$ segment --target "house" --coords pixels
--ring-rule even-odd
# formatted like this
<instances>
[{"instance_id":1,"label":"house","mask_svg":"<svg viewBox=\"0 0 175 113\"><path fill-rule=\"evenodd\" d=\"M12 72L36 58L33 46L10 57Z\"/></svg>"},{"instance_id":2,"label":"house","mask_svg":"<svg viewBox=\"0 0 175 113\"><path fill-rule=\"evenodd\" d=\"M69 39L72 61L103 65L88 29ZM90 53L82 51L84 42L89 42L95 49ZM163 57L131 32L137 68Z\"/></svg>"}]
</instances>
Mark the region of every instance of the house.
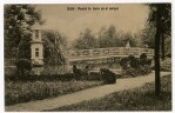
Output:
<instances>
[{"instance_id":1,"label":"house","mask_svg":"<svg viewBox=\"0 0 175 113\"><path fill-rule=\"evenodd\" d=\"M31 62L33 66L32 70L36 75L40 75L43 70L44 60L44 52L43 54L44 50L42 36L42 34L43 30L41 26L37 25L34 25L32 28L31 47L30 45L31 51Z\"/></svg>"},{"instance_id":2,"label":"house","mask_svg":"<svg viewBox=\"0 0 175 113\"><path fill-rule=\"evenodd\" d=\"M42 33L42 29L40 29L40 26L33 26L32 30L32 34L31 49L31 61L34 67L35 66L40 66L44 65L43 56L43 48Z\"/></svg>"}]
</instances>

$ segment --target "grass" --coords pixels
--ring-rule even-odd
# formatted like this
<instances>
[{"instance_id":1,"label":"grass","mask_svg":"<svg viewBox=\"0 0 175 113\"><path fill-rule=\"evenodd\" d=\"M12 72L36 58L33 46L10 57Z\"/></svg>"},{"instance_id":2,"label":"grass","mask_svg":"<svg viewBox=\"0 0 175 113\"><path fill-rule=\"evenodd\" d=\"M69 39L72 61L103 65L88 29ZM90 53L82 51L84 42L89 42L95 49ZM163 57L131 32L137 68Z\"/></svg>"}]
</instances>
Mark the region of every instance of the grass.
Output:
<instances>
[{"instance_id":1,"label":"grass","mask_svg":"<svg viewBox=\"0 0 175 113\"><path fill-rule=\"evenodd\" d=\"M157 98L154 94L154 83L149 83L144 86L140 88L133 89L131 90L118 92L111 94L99 99L93 99L95 100L81 102L81 103L68 106L64 106L60 108L57 108L50 111L125 111L148 110L171 110L172 105L171 104L171 76L166 76L161 79L162 91L160 96L158 97Z\"/></svg>"},{"instance_id":2,"label":"grass","mask_svg":"<svg viewBox=\"0 0 175 113\"><path fill-rule=\"evenodd\" d=\"M13 104L25 102L33 100L40 100L46 98L58 96L65 94L70 93L81 90L87 88L100 85L104 84L100 81L80 81L72 80L70 81L33 81L26 81L28 82L20 81L16 81L18 82L12 81L6 81L5 84L5 105L11 105Z\"/></svg>"}]
</instances>

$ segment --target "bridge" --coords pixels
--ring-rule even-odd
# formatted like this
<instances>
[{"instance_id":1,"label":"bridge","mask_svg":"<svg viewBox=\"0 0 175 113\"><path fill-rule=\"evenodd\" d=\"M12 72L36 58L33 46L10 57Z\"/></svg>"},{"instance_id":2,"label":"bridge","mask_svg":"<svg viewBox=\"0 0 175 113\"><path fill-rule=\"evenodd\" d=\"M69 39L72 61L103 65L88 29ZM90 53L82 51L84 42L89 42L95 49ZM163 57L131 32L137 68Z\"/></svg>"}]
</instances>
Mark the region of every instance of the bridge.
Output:
<instances>
[{"instance_id":1,"label":"bridge","mask_svg":"<svg viewBox=\"0 0 175 113\"><path fill-rule=\"evenodd\" d=\"M90 61L106 60L107 58L107 60L114 59L112 60L119 59L126 57L129 57L127 56L132 55L136 57L137 58L139 58L141 54L145 53L147 55L148 59L152 59L154 55L154 53L153 49L146 48L132 47L126 48L128 47L112 47L108 48L100 48L88 49L70 50L65 54L67 55L65 55L68 61L68 62L72 63L73 62Z\"/></svg>"},{"instance_id":2,"label":"bridge","mask_svg":"<svg viewBox=\"0 0 175 113\"><path fill-rule=\"evenodd\" d=\"M105 65L118 64L121 58L128 57L129 55L133 55L137 58L139 58L141 54L145 53L147 55L148 59L152 59L154 55L154 53L153 49L146 48L130 47L129 48L125 47L112 47L108 48L100 48L88 49L72 50L64 51L63 53L69 65L66 64L66 66L64 65L61 67L65 67L63 69L61 68L62 71L70 66L70 69L72 69L72 64L80 65L82 68L88 64L89 65L91 65L91 67L98 65L97 67L100 67L100 65L104 66ZM16 59L5 59L5 71L6 75L11 75L16 71L16 67L15 65Z\"/></svg>"},{"instance_id":3,"label":"bridge","mask_svg":"<svg viewBox=\"0 0 175 113\"><path fill-rule=\"evenodd\" d=\"M119 59L130 56L131 55L136 56L134 57L139 58L141 54L145 53L147 55L148 59L152 59L154 55L154 53L153 49L146 48L130 47L129 48L125 47L112 47L108 48L102 48L86 49L77 49L65 51L63 53L67 60L67 61L71 63L72 62L89 61L94 61L103 60L108 59L106 60L115 59ZM5 66L14 66L16 60L14 59L6 59Z\"/></svg>"}]
</instances>

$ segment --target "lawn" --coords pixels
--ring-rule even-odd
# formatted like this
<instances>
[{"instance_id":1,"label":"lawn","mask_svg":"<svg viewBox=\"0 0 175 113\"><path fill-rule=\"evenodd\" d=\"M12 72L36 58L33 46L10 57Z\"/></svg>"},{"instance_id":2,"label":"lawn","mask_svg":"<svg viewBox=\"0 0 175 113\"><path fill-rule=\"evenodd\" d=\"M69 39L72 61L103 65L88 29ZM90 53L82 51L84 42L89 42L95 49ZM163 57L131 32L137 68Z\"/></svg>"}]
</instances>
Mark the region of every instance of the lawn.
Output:
<instances>
[{"instance_id":1,"label":"lawn","mask_svg":"<svg viewBox=\"0 0 175 113\"><path fill-rule=\"evenodd\" d=\"M95 86L101 85L104 83L101 81L79 81L75 80L67 81L26 81L9 81L9 80L5 82L5 105L11 105L13 104L25 102L33 100L40 100L46 98L58 96L65 94L71 93L77 91Z\"/></svg>"},{"instance_id":2,"label":"lawn","mask_svg":"<svg viewBox=\"0 0 175 113\"><path fill-rule=\"evenodd\" d=\"M126 91L117 92L106 96L102 98L96 99L89 101L85 101L78 104L68 106L64 106L60 108L57 108L50 111L126 111L130 110L134 111L139 110L149 110L153 111L158 110L168 110L168 111L172 109L171 92L171 76L166 76L161 79L162 89L162 91L160 97L155 97L154 92L154 83L149 83L142 87Z\"/></svg>"}]
</instances>

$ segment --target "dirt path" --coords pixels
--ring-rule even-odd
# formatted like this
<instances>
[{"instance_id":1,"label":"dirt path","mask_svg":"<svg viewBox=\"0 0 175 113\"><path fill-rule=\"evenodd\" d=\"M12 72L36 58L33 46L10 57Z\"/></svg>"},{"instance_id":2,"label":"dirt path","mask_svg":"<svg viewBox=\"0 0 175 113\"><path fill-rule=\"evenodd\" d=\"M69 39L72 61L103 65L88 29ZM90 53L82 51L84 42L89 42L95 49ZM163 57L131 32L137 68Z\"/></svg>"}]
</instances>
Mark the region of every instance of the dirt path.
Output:
<instances>
[{"instance_id":1,"label":"dirt path","mask_svg":"<svg viewBox=\"0 0 175 113\"><path fill-rule=\"evenodd\" d=\"M41 100L33 101L26 103L22 103L10 106L6 106L5 109L7 111L40 111L52 109L64 106L78 103L86 100L90 100L96 98L102 97L111 93L120 91L135 88L140 87L147 83L155 81L154 80L154 73L151 73L150 75L132 78L120 79L117 80L116 84L107 85L101 86L96 87L80 91L74 93L61 96L53 98ZM169 72L162 72L161 75L164 76L165 76L171 73Z\"/></svg>"}]
</instances>

